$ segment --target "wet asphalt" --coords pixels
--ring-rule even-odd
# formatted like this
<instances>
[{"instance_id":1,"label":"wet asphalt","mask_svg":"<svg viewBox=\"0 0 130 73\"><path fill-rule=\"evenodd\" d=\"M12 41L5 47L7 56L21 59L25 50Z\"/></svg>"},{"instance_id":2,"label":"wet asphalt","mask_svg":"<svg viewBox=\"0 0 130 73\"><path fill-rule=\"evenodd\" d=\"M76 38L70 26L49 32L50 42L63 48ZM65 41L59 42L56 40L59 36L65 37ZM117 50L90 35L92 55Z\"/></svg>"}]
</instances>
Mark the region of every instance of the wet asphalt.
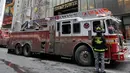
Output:
<instances>
[{"instance_id":1,"label":"wet asphalt","mask_svg":"<svg viewBox=\"0 0 130 73\"><path fill-rule=\"evenodd\" d=\"M47 55L41 54L43 55L36 54L38 55L34 55L30 57L19 56L14 54L9 54L7 53L7 49L5 48L0 48L0 73L93 73L94 69L94 66L87 67L79 66L74 62L69 59L63 58L61 59L57 56ZM111 65L106 65L106 69L107 73L130 73L130 61L125 61L127 62L118 62Z\"/></svg>"}]
</instances>

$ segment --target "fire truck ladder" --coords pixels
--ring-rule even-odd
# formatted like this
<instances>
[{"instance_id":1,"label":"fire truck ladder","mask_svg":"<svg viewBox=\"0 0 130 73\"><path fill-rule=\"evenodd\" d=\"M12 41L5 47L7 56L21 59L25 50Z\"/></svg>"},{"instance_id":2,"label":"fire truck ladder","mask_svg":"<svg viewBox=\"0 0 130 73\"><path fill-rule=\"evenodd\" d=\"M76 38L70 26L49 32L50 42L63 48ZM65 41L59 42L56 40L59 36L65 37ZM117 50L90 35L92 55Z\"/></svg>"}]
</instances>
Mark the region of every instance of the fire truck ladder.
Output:
<instances>
[{"instance_id":1,"label":"fire truck ladder","mask_svg":"<svg viewBox=\"0 0 130 73\"><path fill-rule=\"evenodd\" d=\"M40 24L39 24L35 21L29 21L31 22L27 21L21 26L23 28L21 30L25 31L25 30L31 26L37 25L35 26L38 26L34 28L37 30L38 30L40 26Z\"/></svg>"}]
</instances>

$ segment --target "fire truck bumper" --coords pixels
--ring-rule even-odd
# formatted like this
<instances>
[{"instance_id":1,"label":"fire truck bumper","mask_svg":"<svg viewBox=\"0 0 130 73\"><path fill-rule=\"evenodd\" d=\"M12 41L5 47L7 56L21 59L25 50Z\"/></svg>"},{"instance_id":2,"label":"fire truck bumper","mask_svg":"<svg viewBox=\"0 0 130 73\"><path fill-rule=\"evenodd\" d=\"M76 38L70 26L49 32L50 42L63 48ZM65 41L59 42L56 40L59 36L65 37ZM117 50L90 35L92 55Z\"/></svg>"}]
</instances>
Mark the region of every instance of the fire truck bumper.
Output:
<instances>
[{"instance_id":1,"label":"fire truck bumper","mask_svg":"<svg viewBox=\"0 0 130 73\"><path fill-rule=\"evenodd\" d=\"M120 61L124 61L130 59L130 50L126 48L121 51L117 53L112 54L112 60Z\"/></svg>"}]
</instances>

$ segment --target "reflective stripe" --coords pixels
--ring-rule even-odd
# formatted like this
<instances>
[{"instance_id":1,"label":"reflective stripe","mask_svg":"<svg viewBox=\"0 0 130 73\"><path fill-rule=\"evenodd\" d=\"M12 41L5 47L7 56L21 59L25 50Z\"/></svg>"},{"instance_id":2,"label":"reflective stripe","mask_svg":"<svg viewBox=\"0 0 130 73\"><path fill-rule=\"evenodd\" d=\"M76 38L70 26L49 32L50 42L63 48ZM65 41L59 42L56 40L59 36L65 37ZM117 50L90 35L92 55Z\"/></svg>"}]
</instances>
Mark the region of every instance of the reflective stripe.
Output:
<instances>
[{"instance_id":1,"label":"reflective stripe","mask_svg":"<svg viewBox=\"0 0 130 73\"><path fill-rule=\"evenodd\" d=\"M97 30L101 30L101 28L99 26L95 29Z\"/></svg>"},{"instance_id":2,"label":"reflective stripe","mask_svg":"<svg viewBox=\"0 0 130 73\"><path fill-rule=\"evenodd\" d=\"M106 49L98 49L94 48L94 51L100 51L98 52L106 51Z\"/></svg>"},{"instance_id":3,"label":"reflective stripe","mask_svg":"<svg viewBox=\"0 0 130 73\"><path fill-rule=\"evenodd\" d=\"M100 37L96 37L96 40L95 41L97 44L101 44L103 41L102 42Z\"/></svg>"}]
</instances>

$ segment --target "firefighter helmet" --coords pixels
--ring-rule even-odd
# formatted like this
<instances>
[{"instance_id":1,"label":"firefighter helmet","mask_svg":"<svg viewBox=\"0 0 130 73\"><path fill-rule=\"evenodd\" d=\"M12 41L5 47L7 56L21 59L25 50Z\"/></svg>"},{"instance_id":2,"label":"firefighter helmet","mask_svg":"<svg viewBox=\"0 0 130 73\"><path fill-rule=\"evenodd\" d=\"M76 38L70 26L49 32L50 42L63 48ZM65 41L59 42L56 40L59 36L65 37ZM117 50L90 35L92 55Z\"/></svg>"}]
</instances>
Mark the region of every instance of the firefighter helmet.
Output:
<instances>
[{"instance_id":1,"label":"firefighter helmet","mask_svg":"<svg viewBox=\"0 0 130 73\"><path fill-rule=\"evenodd\" d=\"M101 33L102 31L102 29L99 25L97 28L96 26L96 31L97 33Z\"/></svg>"}]
</instances>

